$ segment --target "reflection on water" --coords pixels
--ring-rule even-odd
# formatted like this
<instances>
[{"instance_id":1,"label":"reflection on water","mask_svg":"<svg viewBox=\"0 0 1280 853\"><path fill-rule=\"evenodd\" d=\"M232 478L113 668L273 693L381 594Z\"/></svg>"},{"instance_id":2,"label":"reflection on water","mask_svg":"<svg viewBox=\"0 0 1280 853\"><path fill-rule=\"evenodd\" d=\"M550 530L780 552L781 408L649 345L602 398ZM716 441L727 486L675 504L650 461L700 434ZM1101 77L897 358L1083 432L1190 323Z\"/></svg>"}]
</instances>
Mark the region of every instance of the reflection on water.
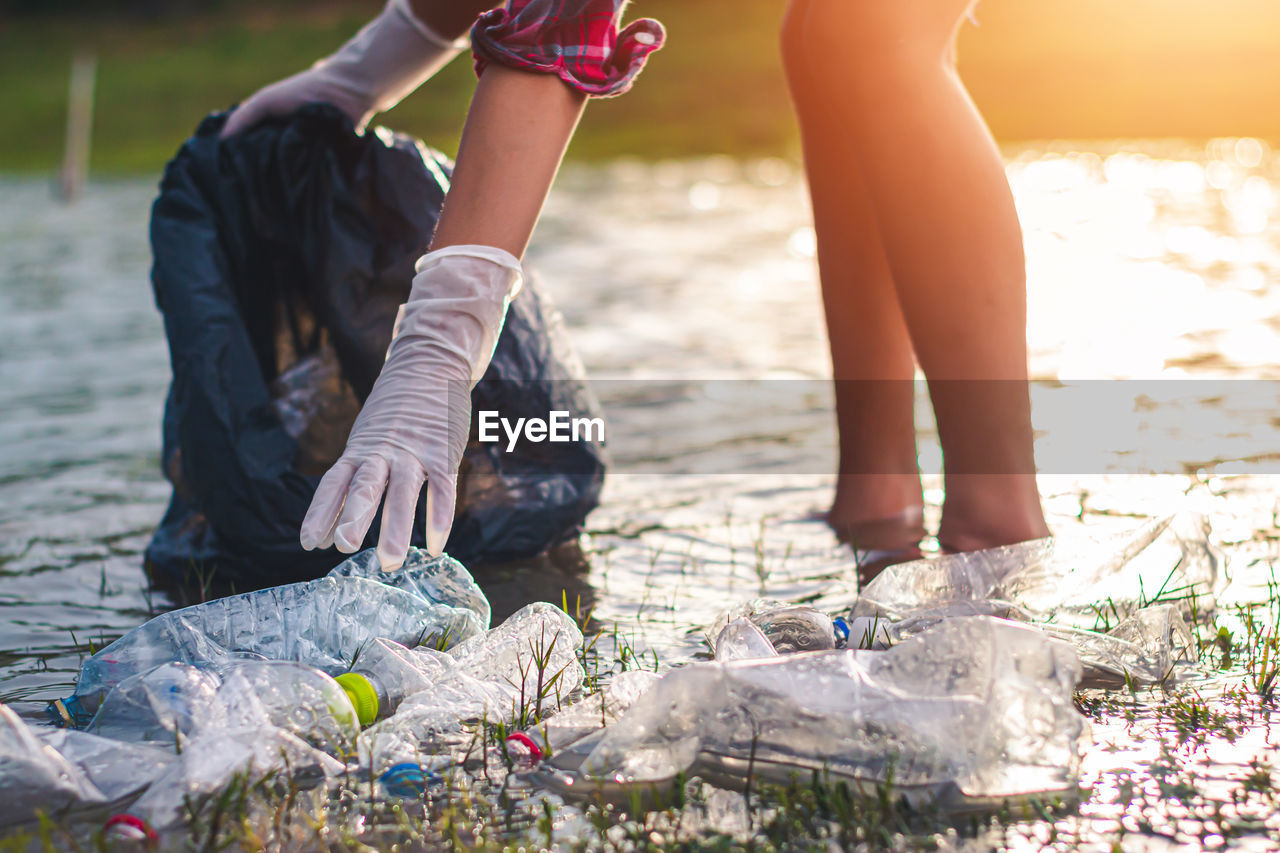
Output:
<instances>
[{"instance_id":1,"label":"reflection on water","mask_svg":"<svg viewBox=\"0 0 1280 853\"><path fill-rule=\"evenodd\" d=\"M95 184L76 208L58 208L44 182L4 181L0 183L0 591L0 698L30 716L70 686L83 647L119 635L168 602L142 589L141 551L169 496L158 467L160 409L168 377L167 352L147 281L146 219L154 187L147 181ZM1280 268L1280 160L1256 140L1221 140L1204 147L1161 142L1135 150L1101 145L1084 152L1043 148L1009 151L1009 169L1026 231L1030 277L1030 338L1034 375L1047 379L1280 379L1280 289L1270 286ZM814 241L800 175L782 160L745 164L715 160L649 165L628 162L565 173L531 252L593 375L617 379L823 378L828 372L814 264ZM672 663L704 652L702 630L727 603L761 594L835 608L850 601L849 557L819 520L830 493L830 477L818 474L682 474L681 454L693 446L654 398L625 396L635 383L603 383L606 401L619 418L651 427L643 453L664 473L619 473L608 481L604 505L590 520L583 555L476 571L502 617L527 597L580 602L623 639ZM1042 483L1053 524L1125 527L1176 508L1207 511L1235 559L1228 603L1263 599L1277 549L1276 501L1268 477L1229 476L1193 467L1184 474L1163 476L1045 475ZM1140 719L1101 726L1086 766L1101 792L1084 811L1102 822L1116 818L1106 794L1129 769L1149 765L1164 742ZM1276 734L1257 726L1236 747L1219 740L1197 752L1206 784L1229 785L1249 773L1249 759L1276 752ZM789 437L794 421L755 419L739 451L747 461ZM1272 411L1259 407L1239 415L1233 429L1264 444L1275 428ZM941 484L928 477L929 519L936 524ZM937 471L936 446L923 443L922 464ZM1226 395L1215 406L1242 410Z\"/></svg>"}]
</instances>

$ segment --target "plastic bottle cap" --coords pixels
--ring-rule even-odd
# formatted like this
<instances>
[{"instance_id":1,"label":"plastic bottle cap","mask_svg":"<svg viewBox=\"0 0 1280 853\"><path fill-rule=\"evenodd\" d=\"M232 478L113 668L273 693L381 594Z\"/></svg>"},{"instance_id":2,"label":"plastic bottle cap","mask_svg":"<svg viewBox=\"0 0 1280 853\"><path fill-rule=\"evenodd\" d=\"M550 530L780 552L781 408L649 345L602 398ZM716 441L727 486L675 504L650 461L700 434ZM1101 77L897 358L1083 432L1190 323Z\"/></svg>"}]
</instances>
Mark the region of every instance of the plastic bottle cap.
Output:
<instances>
[{"instance_id":1,"label":"plastic bottle cap","mask_svg":"<svg viewBox=\"0 0 1280 853\"><path fill-rule=\"evenodd\" d=\"M849 642L851 635L851 628L843 617L836 617L833 621L833 628L836 635L837 645L842 647Z\"/></svg>"},{"instance_id":2,"label":"plastic bottle cap","mask_svg":"<svg viewBox=\"0 0 1280 853\"><path fill-rule=\"evenodd\" d=\"M523 732L515 732L507 737L506 744L508 755L515 760L524 759L536 764L541 761L544 756L542 751L535 741L527 734ZM520 748L524 748L524 755L520 754Z\"/></svg>"},{"instance_id":3,"label":"plastic bottle cap","mask_svg":"<svg viewBox=\"0 0 1280 853\"><path fill-rule=\"evenodd\" d=\"M107 835L124 839L143 840L149 843L156 843L159 839L158 834L147 822L133 815L123 813L114 815L105 822L103 829Z\"/></svg>"},{"instance_id":4,"label":"plastic bottle cap","mask_svg":"<svg viewBox=\"0 0 1280 853\"><path fill-rule=\"evenodd\" d=\"M389 795L404 799L410 799L421 796L431 784L439 783L443 778L434 772L425 773L419 765L411 762L404 762L393 766L378 778Z\"/></svg>"},{"instance_id":5,"label":"plastic bottle cap","mask_svg":"<svg viewBox=\"0 0 1280 853\"><path fill-rule=\"evenodd\" d=\"M347 672L334 678L347 694L356 712L358 720L362 727L366 727L372 724L377 720L380 709L378 695L371 682L363 675L353 672Z\"/></svg>"}]
</instances>

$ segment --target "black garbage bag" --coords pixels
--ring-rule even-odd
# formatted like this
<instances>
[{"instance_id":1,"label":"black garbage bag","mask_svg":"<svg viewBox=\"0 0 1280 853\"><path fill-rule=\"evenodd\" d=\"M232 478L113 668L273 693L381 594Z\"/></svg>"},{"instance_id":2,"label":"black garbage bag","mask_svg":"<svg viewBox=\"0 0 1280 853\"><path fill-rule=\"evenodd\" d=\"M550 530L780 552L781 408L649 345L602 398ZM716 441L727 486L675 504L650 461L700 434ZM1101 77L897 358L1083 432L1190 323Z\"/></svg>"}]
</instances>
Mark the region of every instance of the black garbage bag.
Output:
<instances>
[{"instance_id":1,"label":"black garbage bag","mask_svg":"<svg viewBox=\"0 0 1280 853\"><path fill-rule=\"evenodd\" d=\"M226 114L208 116L166 168L152 216L153 284L169 343L174 374L163 421L163 468L175 487L172 501L146 552L148 571L156 582L182 585L197 582L242 590L318 577L342 560L337 551L305 552L297 533L320 477L343 450L346 436L381 367L398 307L408 295L415 261L427 248L448 186L451 162L416 139L379 129L358 136L342 113L319 103L225 141L217 138ZM474 430L460 470L457 514L447 550L466 563L530 557L576 534L599 497L606 462L600 442L522 444L509 454L502 444L477 443ZM497 410L505 417L547 417L553 409L578 417L602 418L555 310L529 275L512 305L488 371L473 393L473 410ZM425 491L419 503L413 544L422 545ZM381 520L376 518L366 545L374 545Z\"/></svg>"}]
</instances>

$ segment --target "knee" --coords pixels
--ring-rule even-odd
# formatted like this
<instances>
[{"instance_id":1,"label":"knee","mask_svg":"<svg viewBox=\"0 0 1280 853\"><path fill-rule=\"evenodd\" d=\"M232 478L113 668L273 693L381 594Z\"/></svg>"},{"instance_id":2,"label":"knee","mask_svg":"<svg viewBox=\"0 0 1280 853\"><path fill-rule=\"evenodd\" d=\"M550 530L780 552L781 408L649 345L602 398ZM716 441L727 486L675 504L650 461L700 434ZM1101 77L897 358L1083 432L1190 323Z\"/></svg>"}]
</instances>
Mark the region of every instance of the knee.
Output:
<instances>
[{"instance_id":1,"label":"knee","mask_svg":"<svg viewBox=\"0 0 1280 853\"><path fill-rule=\"evenodd\" d=\"M948 59L955 30L974 0L802 0L793 0L782 24L782 53L789 70L805 56L814 57L825 65L864 74L880 72L897 67L912 67Z\"/></svg>"},{"instance_id":2,"label":"knee","mask_svg":"<svg viewBox=\"0 0 1280 853\"><path fill-rule=\"evenodd\" d=\"M808 6L807 0L790 0L780 26L779 41L780 53L784 70L789 81L794 85L804 77L804 58L806 54L804 28L805 13Z\"/></svg>"}]
</instances>

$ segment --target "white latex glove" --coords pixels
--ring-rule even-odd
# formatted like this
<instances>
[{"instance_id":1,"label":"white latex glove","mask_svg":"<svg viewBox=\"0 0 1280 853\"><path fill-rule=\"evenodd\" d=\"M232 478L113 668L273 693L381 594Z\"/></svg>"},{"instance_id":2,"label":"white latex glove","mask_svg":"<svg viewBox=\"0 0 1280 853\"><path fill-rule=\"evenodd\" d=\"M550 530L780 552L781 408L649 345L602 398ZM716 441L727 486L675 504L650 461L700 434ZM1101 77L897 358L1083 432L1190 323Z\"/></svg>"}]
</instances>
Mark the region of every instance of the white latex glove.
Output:
<instances>
[{"instance_id":1,"label":"white latex glove","mask_svg":"<svg viewBox=\"0 0 1280 853\"><path fill-rule=\"evenodd\" d=\"M374 114L389 109L417 88L467 46L467 38L454 42L446 40L414 15L406 0L388 0L384 10L335 53L304 71L265 87L243 102L229 117L222 132L224 137L244 130L271 116L286 115L311 102L330 102L347 114L358 129L363 129Z\"/></svg>"},{"instance_id":2,"label":"white latex glove","mask_svg":"<svg viewBox=\"0 0 1280 853\"><path fill-rule=\"evenodd\" d=\"M509 303L523 285L519 261L509 253L491 246L454 246L426 254L418 262L409 300L401 307L385 365L352 428L344 453L321 481L301 528L300 541L305 550L335 546L345 554L359 550L385 491L386 501L377 549L383 571L397 569L406 557L417 501L425 479L428 486L426 532L427 550L433 555L441 554L452 526L458 468L468 439L471 415L470 391L488 367Z\"/></svg>"}]
</instances>

